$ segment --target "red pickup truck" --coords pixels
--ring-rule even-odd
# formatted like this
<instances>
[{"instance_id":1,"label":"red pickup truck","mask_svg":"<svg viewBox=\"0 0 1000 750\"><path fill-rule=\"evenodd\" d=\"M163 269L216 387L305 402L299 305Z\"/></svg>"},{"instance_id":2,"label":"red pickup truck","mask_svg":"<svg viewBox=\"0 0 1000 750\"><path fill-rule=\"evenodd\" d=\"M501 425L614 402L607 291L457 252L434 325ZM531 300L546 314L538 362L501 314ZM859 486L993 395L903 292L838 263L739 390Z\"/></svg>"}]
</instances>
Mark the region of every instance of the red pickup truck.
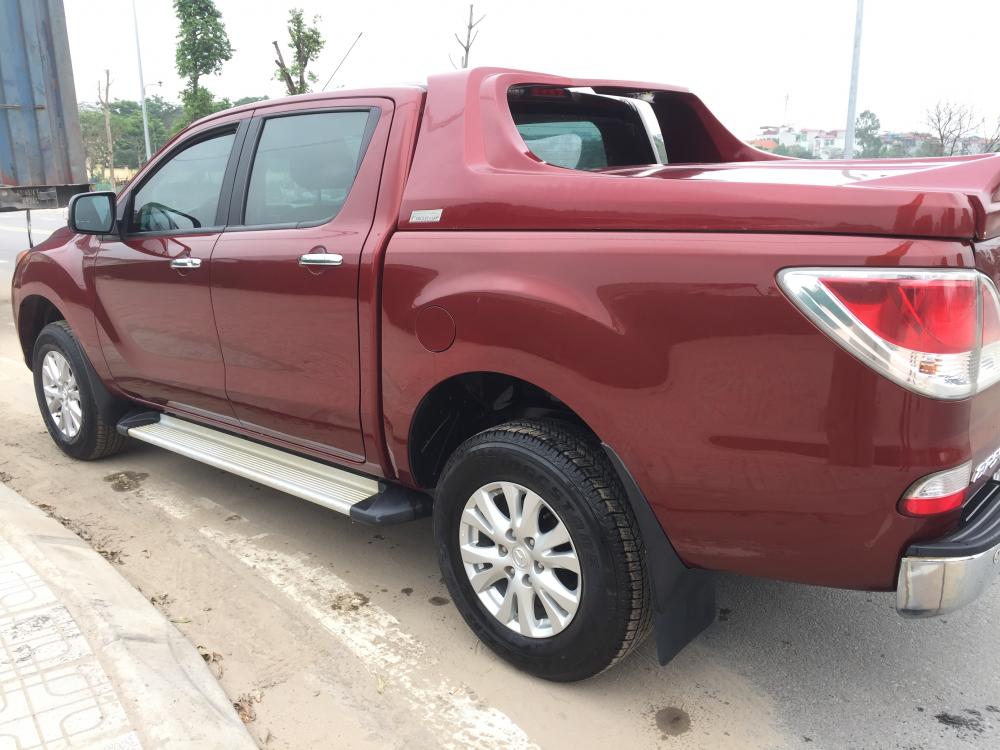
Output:
<instances>
[{"instance_id":1,"label":"red pickup truck","mask_svg":"<svg viewBox=\"0 0 1000 750\"><path fill-rule=\"evenodd\" d=\"M788 160L751 148L728 132L697 97L684 89L650 83L577 79L500 69L478 69L431 77L427 85L303 95L231 109L197 122L170 142L122 192L76 196L67 227L19 259L12 287L17 328L48 431L61 450L81 460L111 455L136 438L337 510L362 523L395 523L430 514L445 581L470 628L504 659L545 678L571 681L598 673L629 653L652 628L664 663L716 617L711 571L726 571L836 587L895 591L902 616L939 615L971 601L994 576L1000 556L1000 241L1000 155L869 161Z\"/></svg>"}]
</instances>

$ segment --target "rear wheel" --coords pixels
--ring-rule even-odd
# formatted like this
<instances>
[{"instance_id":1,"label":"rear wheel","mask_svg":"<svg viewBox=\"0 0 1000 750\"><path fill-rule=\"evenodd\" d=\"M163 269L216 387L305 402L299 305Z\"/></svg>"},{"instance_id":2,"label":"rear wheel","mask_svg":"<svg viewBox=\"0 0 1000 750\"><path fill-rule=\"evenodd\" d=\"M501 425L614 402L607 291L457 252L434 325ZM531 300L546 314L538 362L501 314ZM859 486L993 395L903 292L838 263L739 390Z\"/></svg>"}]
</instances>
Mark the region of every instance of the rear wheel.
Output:
<instances>
[{"instance_id":1,"label":"rear wheel","mask_svg":"<svg viewBox=\"0 0 1000 750\"><path fill-rule=\"evenodd\" d=\"M101 458L121 451L126 443L126 437L118 434L115 427L118 418L128 406L127 402L112 397L105 392L86 360L83 352L66 321L58 321L45 326L36 340L32 358L35 390L39 407L50 436L65 453L75 458L86 460Z\"/></svg>"},{"instance_id":2,"label":"rear wheel","mask_svg":"<svg viewBox=\"0 0 1000 750\"><path fill-rule=\"evenodd\" d=\"M650 602L639 534L622 486L599 445L588 434L568 424L544 419L510 422L474 436L460 446L445 466L435 499L434 514L435 535L444 578L459 609L469 626L496 653L520 668L544 678L561 681L578 680L597 674L628 654L642 639L650 628Z\"/></svg>"}]
</instances>

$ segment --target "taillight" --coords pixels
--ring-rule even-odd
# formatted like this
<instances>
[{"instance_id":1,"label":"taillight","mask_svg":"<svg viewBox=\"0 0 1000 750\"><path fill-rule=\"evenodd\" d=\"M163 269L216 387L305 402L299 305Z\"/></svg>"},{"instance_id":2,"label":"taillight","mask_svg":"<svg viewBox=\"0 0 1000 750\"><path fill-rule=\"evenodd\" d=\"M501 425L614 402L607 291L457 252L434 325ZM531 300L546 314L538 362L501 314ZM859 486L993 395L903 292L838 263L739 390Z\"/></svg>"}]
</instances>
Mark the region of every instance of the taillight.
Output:
<instances>
[{"instance_id":1,"label":"taillight","mask_svg":"<svg viewBox=\"0 0 1000 750\"><path fill-rule=\"evenodd\" d=\"M941 399L957 399L969 397L1000 380L1000 297L993 282L978 271L958 269L919 270L913 269L802 268L787 269L778 273L778 284L794 304L825 333L854 356L893 381L920 394Z\"/></svg>"},{"instance_id":2,"label":"taillight","mask_svg":"<svg viewBox=\"0 0 1000 750\"><path fill-rule=\"evenodd\" d=\"M947 512L960 508L965 499L965 494L972 477L972 462L967 462L955 468L929 475L914 483L904 494L899 506L901 512L913 516L928 516Z\"/></svg>"}]
</instances>

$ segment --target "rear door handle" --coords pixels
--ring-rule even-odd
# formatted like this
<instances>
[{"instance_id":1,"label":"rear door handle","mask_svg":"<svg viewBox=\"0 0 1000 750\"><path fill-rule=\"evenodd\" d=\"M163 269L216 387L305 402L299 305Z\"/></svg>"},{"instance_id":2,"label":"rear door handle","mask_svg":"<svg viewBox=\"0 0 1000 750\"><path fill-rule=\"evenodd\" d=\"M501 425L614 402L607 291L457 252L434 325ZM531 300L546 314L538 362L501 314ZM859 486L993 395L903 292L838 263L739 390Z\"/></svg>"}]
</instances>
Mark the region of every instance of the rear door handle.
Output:
<instances>
[{"instance_id":1,"label":"rear door handle","mask_svg":"<svg viewBox=\"0 0 1000 750\"><path fill-rule=\"evenodd\" d=\"M340 266L343 262L343 258L341 254L327 253L309 253L299 256L299 266Z\"/></svg>"},{"instance_id":2,"label":"rear door handle","mask_svg":"<svg viewBox=\"0 0 1000 750\"><path fill-rule=\"evenodd\" d=\"M170 267L173 269L183 270L188 269L195 269L200 267L202 263L202 260L198 258L185 257L181 258L175 258L170 261Z\"/></svg>"}]
</instances>

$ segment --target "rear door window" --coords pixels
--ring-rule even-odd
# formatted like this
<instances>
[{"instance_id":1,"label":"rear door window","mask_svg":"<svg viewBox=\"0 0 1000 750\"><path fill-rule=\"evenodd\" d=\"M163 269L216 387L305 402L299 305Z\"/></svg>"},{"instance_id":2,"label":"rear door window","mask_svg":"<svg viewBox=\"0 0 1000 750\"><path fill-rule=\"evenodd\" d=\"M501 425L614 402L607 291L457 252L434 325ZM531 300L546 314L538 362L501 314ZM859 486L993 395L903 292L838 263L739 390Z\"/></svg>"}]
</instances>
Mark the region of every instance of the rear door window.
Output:
<instances>
[{"instance_id":1,"label":"rear door window","mask_svg":"<svg viewBox=\"0 0 1000 750\"><path fill-rule=\"evenodd\" d=\"M361 158L370 116L370 110L310 113L273 117L264 121L251 169L243 220L244 226L319 224L328 221L339 213L352 187Z\"/></svg>"}]
</instances>

